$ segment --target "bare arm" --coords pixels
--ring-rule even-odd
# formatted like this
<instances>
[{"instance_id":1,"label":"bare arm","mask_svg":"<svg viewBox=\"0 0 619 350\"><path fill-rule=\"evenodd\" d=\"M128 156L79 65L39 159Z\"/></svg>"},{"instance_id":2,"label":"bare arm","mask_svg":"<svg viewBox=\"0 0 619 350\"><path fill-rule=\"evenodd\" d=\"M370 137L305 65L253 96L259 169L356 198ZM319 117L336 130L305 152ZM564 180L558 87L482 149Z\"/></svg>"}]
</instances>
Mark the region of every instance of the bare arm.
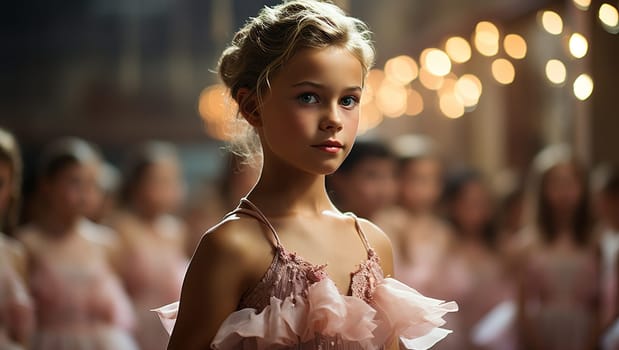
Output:
<instances>
[{"instance_id":1,"label":"bare arm","mask_svg":"<svg viewBox=\"0 0 619 350\"><path fill-rule=\"evenodd\" d=\"M246 277L250 274L249 253L250 246L239 231L243 231L236 222L225 222L207 233L200 242L190 263L182 289L178 317L168 346L169 350L177 350L208 349L218 329L227 316L235 311L242 294L249 284Z\"/></svg>"}]
</instances>

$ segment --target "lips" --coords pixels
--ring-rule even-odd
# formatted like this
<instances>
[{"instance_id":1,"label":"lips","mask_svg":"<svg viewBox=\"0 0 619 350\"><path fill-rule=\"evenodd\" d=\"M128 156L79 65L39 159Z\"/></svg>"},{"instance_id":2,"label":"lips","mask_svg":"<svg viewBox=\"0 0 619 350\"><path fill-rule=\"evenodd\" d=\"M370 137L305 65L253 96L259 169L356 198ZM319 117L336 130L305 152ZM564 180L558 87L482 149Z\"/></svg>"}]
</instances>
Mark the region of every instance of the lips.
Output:
<instances>
[{"instance_id":1,"label":"lips","mask_svg":"<svg viewBox=\"0 0 619 350\"><path fill-rule=\"evenodd\" d=\"M313 145L311 146L318 149L319 149L325 152L333 154L337 153L341 150L343 149L343 144L340 142L336 140L328 140L319 144Z\"/></svg>"}]
</instances>

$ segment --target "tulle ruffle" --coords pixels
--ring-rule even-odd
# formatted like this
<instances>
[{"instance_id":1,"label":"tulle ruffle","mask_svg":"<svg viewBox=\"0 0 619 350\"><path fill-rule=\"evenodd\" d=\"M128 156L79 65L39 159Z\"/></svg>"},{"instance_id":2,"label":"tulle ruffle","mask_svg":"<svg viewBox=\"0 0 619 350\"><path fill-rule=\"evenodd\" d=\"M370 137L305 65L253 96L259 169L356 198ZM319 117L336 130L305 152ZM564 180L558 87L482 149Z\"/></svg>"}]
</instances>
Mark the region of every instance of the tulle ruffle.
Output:
<instances>
[{"instance_id":1,"label":"tulle ruffle","mask_svg":"<svg viewBox=\"0 0 619 350\"><path fill-rule=\"evenodd\" d=\"M248 308L231 313L220 327L211 345L212 349L232 349L243 348L244 341L251 339L254 349L270 349L298 344L310 340L318 335L329 336L337 336L344 341L357 343L368 349L377 349L399 337L401 342L408 350L426 350L452 332L439 327L446 322L441 318L448 312L457 311L458 307L456 303L429 298L392 278L386 278L377 284L370 304L356 297L341 295L332 280L326 278L309 286L307 298L290 296L282 300L271 296L269 304L259 314L256 309ZM174 303L155 310L167 331L171 332L177 315L178 303Z\"/></svg>"},{"instance_id":2,"label":"tulle ruffle","mask_svg":"<svg viewBox=\"0 0 619 350\"><path fill-rule=\"evenodd\" d=\"M449 312L454 312L458 310L458 305L454 302L446 302L424 296L414 289L392 278L385 278L377 285L373 295L372 304L378 313L376 319L379 326L375 333L374 341L376 345L390 343L395 337L400 337L400 341L407 349L416 350L423 350L429 348L452 332L438 327L446 324L442 317Z\"/></svg>"}]
</instances>

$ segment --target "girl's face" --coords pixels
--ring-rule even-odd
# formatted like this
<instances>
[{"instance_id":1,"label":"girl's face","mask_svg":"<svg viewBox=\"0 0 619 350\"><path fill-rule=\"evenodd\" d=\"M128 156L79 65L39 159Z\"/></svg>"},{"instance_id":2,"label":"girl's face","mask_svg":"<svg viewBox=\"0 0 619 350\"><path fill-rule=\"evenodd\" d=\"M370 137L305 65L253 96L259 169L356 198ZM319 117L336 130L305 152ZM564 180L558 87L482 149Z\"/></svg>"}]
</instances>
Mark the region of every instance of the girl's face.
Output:
<instances>
[{"instance_id":1,"label":"girl's face","mask_svg":"<svg viewBox=\"0 0 619 350\"><path fill-rule=\"evenodd\" d=\"M136 205L152 214L161 214L173 212L181 203L183 196L183 187L181 181L180 167L174 159L162 159L150 165L145 169L137 188L135 194Z\"/></svg>"},{"instance_id":2,"label":"girl's face","mask_svg":"<svg viewBox=\"0 0 619 350\"><path fill-rule=\"evenodd\" d=\"M440 163L437 160L429 158L423 158L407 162L402 169L400 176L400 182L402 201L405 206L411 210L420 211L432 210L441 195L442 187L442 171Z\"/></svg>"},{"instance_id":3,"label":"girl's face","mask_svg":"<svg viewBox=\"0 0 619 350\"><path fill-rule=\"evenodd\" d=\"M64 218L84 215L91 201L91 196L98 191L98 164L94 163L87 163L85 164L71 164L60 170L52 177L45 181L48 201L54 211Z\"/></svg>"},{"instance_id":4,"label":"girl's face","mask_svg":"<svg viewBox=\"0 0 619 350\"><path fill-rule=\"evenodd\" d=\"M12 190L13 192L12 175L12 167L8 162L4 161L0 161L0 218L5 214L8 209L9 204Z\"/></svg>"},{"instance_id":5,"label":"girl's face","mask_svg":"<svg viewBox=\"0 0 619 350\"><path fill-rule=\"evenodd\" d=\"M583 196L583 190L580 179L578 175L577 170L573 164L558 164L550 169L544 177L543 195L548 204L553 212L562 213L570 216L577 208Z\"/></svg>"},{"instance_id":6,"label":"girl's face","mask_svg":"<svg viewBox=\"0 0 619 350\"><path fill-rule=\"evenodd\" d=\"M338 168L352 147L357 132L359 117L359 105L363 83L363 71L361 63L344 48L331 46L323 49L301 49L272 77L270 91L264 96L263 103L259 108L259 123L257 127L262 143L266 163L273 162L286 164L311 174L330 174Z\"/></svg>"}]
</instances>

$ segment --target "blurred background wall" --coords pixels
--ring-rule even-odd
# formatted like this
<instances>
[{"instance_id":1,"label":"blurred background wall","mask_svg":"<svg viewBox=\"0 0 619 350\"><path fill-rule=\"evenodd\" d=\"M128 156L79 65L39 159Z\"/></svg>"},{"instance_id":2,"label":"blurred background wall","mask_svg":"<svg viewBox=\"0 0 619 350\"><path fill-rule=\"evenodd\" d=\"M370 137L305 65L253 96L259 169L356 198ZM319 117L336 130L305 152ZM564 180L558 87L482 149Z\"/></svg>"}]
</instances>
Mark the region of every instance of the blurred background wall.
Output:
<instances>
[{"instance_id":1,"label":"blurred background wall","mask_svg":"<svg viewBox=\"0 0 619 350\"><path fill-rule=\"evenodd\" d=\"M617 104L619 37L611 8L609 15L602 13L603 1L497 0L385 0L341 0L336 3L367 22L375 35L377 61L363 110L365 136L387 138L410 132L428 134L437 140L449 162L473 164L499 182L505 172L523 174L536 151L546 144L561 141L573 144L588 164L619 159L619 114ZM14 132L21 143L27 164L33 161L42 145L59 136L76 135L95 142L112 162L121 159L125 148L140 141L157 138L172 141L179 145L190 184L216 173L221 163L222 121L227 117L215 72L218 56L242 21L273 1L235 0L69 0L61 2L12 2L3 10L0 98L0 125ZM574 83L581 74L587 74L593 82L593 92L588 91L585 77L576 88L581 100L575 96ZM442 51L431 51L429 63L423 62L431 47ZM570 41L574 33L580 33L570 49ZM618 2L606 2L616 10Z\"/></svg>"}]
</instances>

